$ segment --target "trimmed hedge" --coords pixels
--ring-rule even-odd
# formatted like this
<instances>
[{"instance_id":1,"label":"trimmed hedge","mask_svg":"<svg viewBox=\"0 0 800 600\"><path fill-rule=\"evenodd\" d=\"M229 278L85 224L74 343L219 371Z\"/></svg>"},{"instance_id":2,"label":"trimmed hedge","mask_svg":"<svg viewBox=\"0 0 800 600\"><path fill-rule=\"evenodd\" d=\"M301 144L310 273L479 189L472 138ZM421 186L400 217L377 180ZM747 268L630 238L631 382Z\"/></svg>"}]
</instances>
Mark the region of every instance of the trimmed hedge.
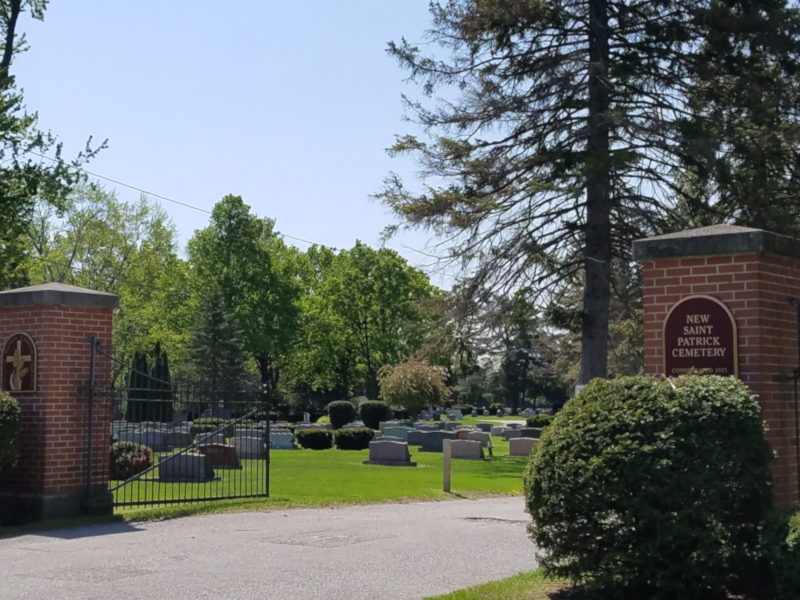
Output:
<instances>
[{"instance_id":1,"label":"trimmed hedge","mask_svg":"<svg viewBox=\"0 0 800 600\"><path fill-rule=\"evenodd\" d=\"M319 417L316 421L317 424L329 424L330 422L330 417L326 415L324 415Z\"/></svg>"},{"instance_id":2,"label":"trimmed hedge","mask_svg":"<svg viewBox=\"0 0 800 600\"><path fill-rule=\"evenodd\" d=\"M110 480L126 480L144 471L153 466L153 451L147 446L138 444L131 442L119 442L112 444L110 451Z\"/></svg>"},{"instance_id":3,"label":"trimmed hedge","mask_svg":"<svg viewBox=\"0 0 800 600\"><path fill-rule=\"evenodd\" d=\"M363 450L368 449L374 435L374 430L365 426L364 428L342 429L333 432L333 438L335 446L341 450Z\"/></svg>"},{"instance_id":4,"label":"trimmed hedge","mask_svg":"<svg viewBox=\"0 0 800 600\"><path fill-rule=\"evenodd\" d=\"M526 426L530 428L539 428L543 429L547 427L552 423L554 419L554 415L544 414L538 414L533 416L526 419Z\"/></svg>"},{"instance_id":5,"label":"trimmed hedge","mask_svg":"<svg viewBox=\"0 0 800 600\"><path fill-rule=\"evenodd\" d=\"M339 429L348 423L352 422L356 416L356 407L350 401L334 401L327 406L330 422L333 426L334 429Z\"/></svg>"},{"instance_id":6,"label":"trimmed hedge","mask_svg":"<svg viewBox=\"0 0 800 600\"><path fill-rule=\"evenodd\" d=\"M17 400L4 392L0 391L0 472L12 468L16 463L19 452L19 437L22 416L21 409Z\"/></svg>"},{"instance_id":7,"label":"trimmed hedge","mask_svg":"<svg viewBox=\"0 0 800 600\"><path fill-rule=\"evenodd\" d=\"M548 575L579 581L609 596L652 600L696 598L705 590L711 598L755 571L760 548L759 529L771 507L769 462L774 454L765 438L757 402L743 383L732 378L689 375L668 382L651 380L641 376L607 380L595 379L563 407L534 449L524 477L527 507L532 519L528 532L540 551L540 563Z\"/></svg>"},{"instance_id":8,"label":"trimmed hedge","mask_svg":"<svg viewBox=\"0 0 800 600\"><path fill-rule=\"evenodd\" d=\"M743 587L741 591L755 593L757 597L762 597L777 600L797 600L800 596L800 509L788 509L773 512L766 521L761 537L763 562L759 577L746 577L752 585Z\"/></svg>"},{"instance_id":9,"label":"trimmed hedge","mask_svg":"<svg viewBox=\"0 0 800 600\"><path fill-rule=\"evenodd\" d=\"M379 423L388 420L393 416L391 409L387 403L380 401L364 401L359 408L359 415L361 420L365 426L374 430L379 429Z\"/></svg>"},{"instance_id":10,"label":"trimmed hedge","mask_svg":"<svg viewBox=\"0 0 800 600\"><path fill-rule=\"evenodd\" d=\"M323 450L333 448L333 432L328 430L300 430L295 433L296 437L297 443L304 448L314 450Z\"/></svg>"}]
</instances>

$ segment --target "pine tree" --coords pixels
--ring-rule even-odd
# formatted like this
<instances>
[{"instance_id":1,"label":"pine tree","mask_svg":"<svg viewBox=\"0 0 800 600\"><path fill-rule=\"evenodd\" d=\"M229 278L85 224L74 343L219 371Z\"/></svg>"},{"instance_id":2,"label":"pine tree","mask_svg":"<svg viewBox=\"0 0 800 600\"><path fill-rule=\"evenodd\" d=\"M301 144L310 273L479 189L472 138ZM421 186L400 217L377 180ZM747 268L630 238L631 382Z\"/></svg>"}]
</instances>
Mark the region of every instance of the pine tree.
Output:
<instances>
[{"instance_id":1,"label":"pine tree","mask_svg":"<svg viewBox=\"0 0 800 600\"><path fill-rule=\"evenodd\" d=\"M216 390L218 383L241 379L245 373L246 354L243 349L242 335L233 318L225 311L222 296L216 292L204 296L201 300L194 326L191 330L188 345L189 361L194 372L198 377L209 381Z\"/></svg>"},{"instance_id":2,"label":"pine tree","mask_svg":"<svg viewBox=\"0 0 800 600\"><path fill-rule=\"evenodd\" d=\"M140 422L149 420L149 373L146 355L142 353L136 353L134 356L128 383L127 400L125 418L127 422Z\"/></svg>"},{"instance_id":3,"label":"pine tree","mask_svg":"<svg viewBox=\"0 0 800 600\"><path fill-rule=\"evenodd\" d=\"M444 179L442 187L424 187L418 194L406 188L398 176L390 175L379 197L410 227L428 227L447 241L449 254L474 271L465 289L476 297L489 290L506 294L527 286L540 296L557 303L560 282L579 277L584 281L581 305L581 383L607 375L612 260L630 261L631 240L681 226L672 210L681 199L698 204L682 182L687 171L697 177L697 186L708 192L705 209L719 209L722 218L738 220L757 213L760 223L800 215L799 193L793 184L798 162L800 17L784 0L665 0L657 2L622 0L449 0L431 3L433 23L428 39L440 47L432 56L410 43L391 44L389 50L429 97L446 87L461 95L428 108L421 102L407 103L412 116L432 138L430 142L411 136L400 136L391 152L415 156L424 176Z\"/></svg>"},{"instance_id":4,"label":"pine tree","mask_svg":"<svg viewBox=\"0 0 800 600\"><path fill-rule=\"evenodd\" d=\"M149 393L151 410L148 420L163 422L171 422L174 413L172 401L173 397L172 395L171 376L166 351L161 350L160 342L157 342L154 352L154 361L149 384L151 390Z\"/></svg>"}]
</instances>

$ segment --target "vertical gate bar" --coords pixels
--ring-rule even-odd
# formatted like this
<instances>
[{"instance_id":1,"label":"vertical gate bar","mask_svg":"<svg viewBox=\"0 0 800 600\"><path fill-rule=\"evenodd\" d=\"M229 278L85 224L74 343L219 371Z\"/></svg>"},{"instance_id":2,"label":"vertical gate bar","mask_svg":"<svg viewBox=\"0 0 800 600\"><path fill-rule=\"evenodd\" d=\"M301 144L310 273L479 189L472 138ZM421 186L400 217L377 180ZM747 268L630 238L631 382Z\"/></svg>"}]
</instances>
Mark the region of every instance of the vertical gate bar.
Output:
<instances>
[{"instance_id":1,"label":"vertical gate bar","mask_svg":"<svg viewBox=\"0 0 800 600\"><path fill-rule=\"evenodd\" d=\"M90 367L88 391L88 441L87 464L86 493L86 500L87 504L91 501L91 497L93 457L93 404L96 352L95 354L96 340L95 336L89 336L90 346Z\"/></svg>"},{"instance_id":2,"label":"vertical gate bar","mask_svg":"<svg viewBox=\"0 0 800 600\"><path fill-rule=\"evenodd\" d=\"M266 418L266 459L264 465L266 471L265 476L265 488L264 492L268 498L270 494L270 474L271 456L270 421L270 404L268 396L265 389L263 399L263 408Z\"/></svg>"}]
</instances>

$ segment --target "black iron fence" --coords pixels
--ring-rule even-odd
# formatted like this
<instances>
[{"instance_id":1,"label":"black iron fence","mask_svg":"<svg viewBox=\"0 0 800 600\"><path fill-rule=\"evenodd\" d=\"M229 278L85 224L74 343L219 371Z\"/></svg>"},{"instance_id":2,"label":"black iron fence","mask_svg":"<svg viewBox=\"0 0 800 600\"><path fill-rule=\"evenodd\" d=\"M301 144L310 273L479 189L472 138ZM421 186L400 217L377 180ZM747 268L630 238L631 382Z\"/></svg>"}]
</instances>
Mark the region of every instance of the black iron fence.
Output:
<instances>
[{"instance_id":1,"label":"black iron fence","mask_svg":"<svg viewBox=\"0 0 800 600\"><path fill-rule=\"evenodd\" d=\"M111 405L110 446L106 452L95 452L93 472L110 475L110 487L91 499L90 504L120 507L151 506L241 498L267 497L269 493L269 411L262 388L255 381L202 381L183 378L165 381L127 367L128 375L117 379L117 384L104 394ZM111 356L98 352L97 360L115 360ZM95 390L94 397L104 392Z\"/></svg>"}]
</instances>

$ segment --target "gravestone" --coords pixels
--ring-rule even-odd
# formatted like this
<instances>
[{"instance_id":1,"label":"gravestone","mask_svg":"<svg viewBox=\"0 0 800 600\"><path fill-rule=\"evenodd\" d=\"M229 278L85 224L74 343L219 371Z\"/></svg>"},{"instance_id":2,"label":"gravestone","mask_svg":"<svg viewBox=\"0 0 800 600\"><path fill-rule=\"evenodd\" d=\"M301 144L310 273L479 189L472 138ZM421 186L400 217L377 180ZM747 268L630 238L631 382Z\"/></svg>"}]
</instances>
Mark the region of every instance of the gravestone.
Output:
<instances>
[{"instance_id":1,"label":"gravestone","mask_svg":"<svg viewBox=\"0 0 800 600\"><path fill-rule=\"evenodd\" d=\"M235 448L232 446L224 444L204 444L196 446L199 453L206 455L214 468L220 468L241 469L241 463Z\"/></svg>"},{"instance_id":2,"label":"gravestone","mask_svg":"<svg viewBox=\"0 0 800 600\"><path fill-rule=\"evenodd\" d=\"M195 439L196 442L204 444L225 444L226 440L225 436L223 432L216 431L214 432L204 433L200 433L196 434Z\"/></svg>"},{"instance_id":3,"label":"gravestone","mask_svg":"<svg viewBox=\"0 0 800 600\"><path fill-rule=\"evenodd\" d=\"M480 441L460 440L453 440L451 443L451 459L468 460L483 460L484 458L483 447Z\"/></svg>"},{"instance_id":4,"label":"gravestone","mask_svg":"<svg viewBox=\"0 0 800 600\"><path fill-rule=\"evenodd\" d=\"M210 481L214 479L215 475L213 468L207 456L200 454L191 454L184 454L161 456L158 467L159 475L158 479L162 482L196 482L200 483Z\"/></svg>"},{"instance_id":5,"label":"gravestone","mask_svg":"<svg viewBox=\"0 0 800 600\"><path fill-rule=\"evenodd\" d=\"M512 423L506 423L505 426L506 428L515 429L520 429L522 425L522 423L518 422L514 422Z\"/></svg>"},{"instance_id":6,"label":"gravestone","mask_svg":"<svg viewBox=\"0 0 800 600\"><path fill-rule=\"evenodd\" d=\"M120 442L130 442L147 446L154 452L160 452L164 450L165 446L162 432L153 430L133 431L128 430L120 432L118 437Z\"/></svg>"},{"instance_id":7,"label":"gravestone","mask_svg":"<svg viewBox=\"0 0 800 600\"><path fill-rule=\"evenodd\" d=\"M257 437L236 437L231 440L233 446L240 459L258 459L265 458L267 454L265 444L262 436Z\"/></svg>"},{"instance_id":8,"label":"gravestone","mask_svg":"<svg viewBox=\"0 0 800 600\"><path fill-rule=\"evenodd\" d=\"M363 461L363 464L370 465L395 466L406 466L415 467L417 463L410 461L411 456L409 453L408 445L404 443L380 440L370 442L369 449L369 460Z\"/></svg>"},{"instance_id":9,"label":"gravestone","mask_svg":"<svg viewBox=\"0 0 800 600\"><path fill-rule=\"evenodd\" d=\"M493 426L492 423L477 423L476 427L481 431L483 432L490 433Z\"/></svg>"},{"instance_id":10,"label":"gravestone","mask_svg":"<svg viewBox=\"0 0 800 600\"><path fill-rule=\"evenodd\" d=\"M403 438L392 436L387 436L383 434L382 433L379 439L382 441L388 441L402 443L407 443L405 439Z\"/></svg>"},{"instance_id":11,"label":"gravestone","mask_svg":"<svg viewBox=\"0 0 800 600\"><path fill-rule=\"evenodd\" d=\"M459 428L463 425L461 422L446 422L445 425L445 430L450 431L454 431Z\"/></svg>"},{"instance_id":12,"label":"gravestone","mask_svg":"<svg viewBox=\"0 0 800 600\"><path fill-rule=\"evenodd\" d=\"M445 439L454 440L455 438L455 432L437 431L431 432L423 432L423 436L421 442L419 450L422 452L443 452L443 443Z\"/></svg>"},{"instance_id":13,"label":"gravestone","mask_svg":"<svg viewBox=\"0 0 800 600\"><path fill-rule=\"evenodd\" d=\"M230 420L231 418L230 410L223 407L207 408L203 414L203 418L213 418L217 419Z\"/></svg>"},{"instance_id":14,"label":"gravestone","mask_svg":"<svg viewBox=\"0 0 800 600\"><path fill-rule=\"evenodd\" d=\"M270 448L276 450L289 450L296 449L296 445L294 443L294 436L290 433L277 432L275 433L270 433Z\"/></svg>"},{"instance_id":15,"label":"gravestone","mask_svg":"<svg viewBox=\"0 0 800 600\"><path fill-rule=\"evenodd\" d=\"M490 437L488 433L481 431L470 431L468 439L472 441L479 441L484 448L488 447L490 441Z\"/></svg>"},{"instance_id":16,"label":"gravestone","mask_svg":"<svg viewBox=\"0 0 800 600\"><path fill-rule=\"evenodd\" d=\"M405 427L394 426L396 427L388 427L384 428L383 432L385 436L390 437L395 437L400 438L404 441L406 441L408 433L412 429Z\"/></svg>"},{"instance_id":17,"label":"gravestone","mask_svg":"<svg viewBox=\"0 0 800 600\"><path fill-rule=\"evenodd\" d=\"M173 413L172 424L175 425L182 425L188 422L188 413L184 411L184 412Z\"/></svg>"},{"instance_id":18,"label":"gravestone","mask_svg":"<svg viewBox=\"0 0 800 600\"><path fill-rule=\"evenodd\" d=\"M252 429L237 429L234 433L234 438L240 438L244 437L255 438L264 438L264 432L260 430Z\"/></svg>"},{"instance_id":19,"label":"gravestone","mask_svg":"<svg viewBox=\"0 0 800 600\"><path fill-rule=\"evenodd\" d=\"M541 438L542 428L521 428L520 431L520 437L525 437L537 439Z\"/></svg>"},{"instance_id":20,"label":"gravestone","mask_svg":"<svg viewBox=\"0 0 800 600\"><path fill-rule=\"evenodd\" d=\"M194 436L190 432L177 431L173 430L165 434L164 439L165 445L169 447L186 447L192 444L194 440Z\"/></svg>"},{"instance_id":21,"label":"gravestone","mask_svg":"<svg viewBox=\"0 0 800 600\"><path fill-rule=\"evenodd\" d=\"M424 431L416 430L411 430L407 432L406 440L409 446L418 446L422 445L422 441L424 438Z\"/></svg>"},{"instance_id":22,"label":"gravestone","mask_svg":"<svg viewBox=\"0 0 800 600\"><path fill-rule=\"evenodd\" d=\"M498 410L496 416L499 417L503 417L504 415L504 411L502 410Z\"/></svg>"},{"instance_id":23,"label":"gravestone","mask_svg":"<svg viewBox=\"0 0 800 600\"><path fill-rule=\"evenodd\" d=\"M503 432L504 439L509 440L521 437L521 430L515 429L505 428Z\"/></svg>"},{"instance_id":24,"label":"gravestone","mask_svg":"<svg viewBox=\"0 0 800 600\"><path fill-rule=\"evenodd\" d=\"M395 420L391 420L389 421L379 422L379 429L383 434L386 427L392 427L401 426L403 422Z\"/></svg>"},{"instance_id":25,"label":"gravestone","mask_svg":"<svg viewBox=\"0 0 800 600\"><path fill-rule=\"evenodd\" d=\"M306 412L303 415L303 420L305 423L309 423L310 421L310 414Z\"/></svg>"},{"instance_id":26,"label":"gravestone","mask_svg":"<svg viewBox=\"0 0 800 600\"><path fill-rule=\"evenodd\" d=\"M499 437L503 435L504 427L502 426L492 426L490 432L492 436Z\"/></svg>"},{"instance_id":27,"label":"gravestone","mask_svg":"<svg viewBox=\"0 0 800 600\"><path fill-rule=\"evenodd\" d=\"M529 456L533 447L538 441L537 439L528 437L520 437L515 439L511 439L509 442L509 456Z\"/></svg>"},{"instance_id":28,"label":"gravestone","mask_svg":"<svg viewBox=\"0 0 800 600\"><path fill-rule=\"evenodd\" d=\"M483 412L483 416L487 417L490 416L490 411L488 409L484 409Z\"/></svg>"},{"instance_id":29,"label":"gravestone","mask_svg":"<svg viewBox=\"0 0 800 600\"><path fill-rule=\"evenodd\" d=\"M470 428L461 428L456 430L456 439L469 439L469 434L477 430Z\"/></svg>"}]
</instances>

